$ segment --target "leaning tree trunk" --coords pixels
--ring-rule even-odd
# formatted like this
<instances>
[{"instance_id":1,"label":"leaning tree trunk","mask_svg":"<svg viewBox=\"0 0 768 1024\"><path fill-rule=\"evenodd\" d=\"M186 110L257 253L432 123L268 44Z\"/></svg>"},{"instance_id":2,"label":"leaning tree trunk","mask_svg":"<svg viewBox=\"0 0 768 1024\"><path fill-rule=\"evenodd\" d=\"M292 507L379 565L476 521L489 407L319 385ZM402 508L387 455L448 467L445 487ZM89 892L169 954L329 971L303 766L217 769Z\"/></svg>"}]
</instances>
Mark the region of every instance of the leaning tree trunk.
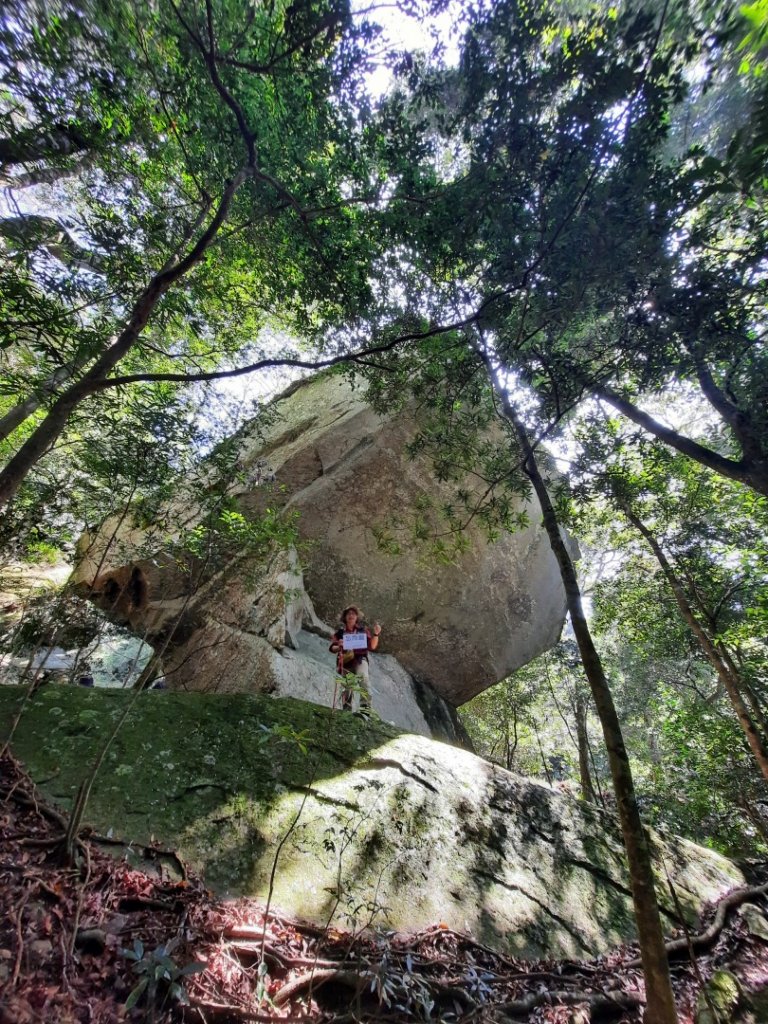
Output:
<instances>
[{"instance_id":1,"label":"leaning tree trunk","mask_svg":"<svg viewBox=\"0 0 768 1024\"><path fill-rule=\"evenodd\" d=\"M643 537L653 552L672 590L682 617L693 633L702 652L722 683L762 775L768 781L768 751L765 740L756 726L742 695L738 675L734 674L699 621L688 600L683 585L654 535L624 501L620 506L628 520Z\"/></svg>"},{"instance_id":2,"label":"leaning tree trunk","mask_svg":"<svg viewBox=\"0 0 768 1024\"><path fill-rule=\"evenodd\" d=\"M79 364L68 364L56 369L31 395L19 402L0 418L0 440L4 440L8 437L43 404L45 395L51 395L76 372Z\"/></svg>"},{"instance_id":3,"label":"leaning tree trunk","mask_svg":"<svg viewBox=\"0 0 768 1024\"><path fill-rule=\"evenodd\" d=\"M761 703L760 699L751 685L742 675L727 646L719 642L714 645L729 671L740 683L740 690L752 710L753 719L761 729L764 736L768 736L768 721Z\"/></svg>"},{"instance_id":4,"label":"leaning tree trunk","mask_svg":"<svg viewBox=\"0 0 768 1024\"><path fill-rule=\"evenodd\" d=\"M543 523L559 568L566 595L568 608L583 664L604 735L628 863L631 888L647 997L644 1019L647 1024L677 1024L677 1016L654 881L649 845L639 811L627 752L612 695L599 655L594 645L584 612L575 568L562 536L554 507L536 461L535 454L525 428L511 404L503 387L498 384L489 361L483 357L507 419L513 426L524 456L524 470L531 482L542 509Z\"/></svg>"},{"instance_id":5,"label":"leaning tree trunk","mask_svg":"<svg viewBox=\"0 0 768 1024\"><path fill-rule=\"evenodd\" d=\"M78 380L69 386L51 406L46 416L0 474L0 507L10 502L30 471L56 441L65 428L73 412L81 402L100 387L115 367L137 342L162 296L181 278L200 262L224 223L236 192L254 171L250 165L241 169L229 182L223 193L216 211L206 229L185 257L173 266L154 275L135 303L130 319L113 344L103 352L87 372Z\"/></svg>"},{"instance_id":6,"label":"leaning tree trunk","mask_svg":"<svg viewBox=\"0 0 768 1024\"><path fill-rule=\"evenodd\" d=\"M36 388L34 392L11 408L4 416L0 417L0 441L5 440L27 419L42 406L45 398L54 395L60 387L73 377L88 363L88 359L79 358L57 368ZM180 242L180 248L185 247L200 228L211 204L207 201L198 217L190 224ZM160 270L157 276L161 276L175 267L180 259L178 250L168 260Z\"/></svg>"},{"instance_id":7,"label":"leaning tree trunk","mask_svg":"<svg viewBox=\"0 0 768 1024\"><path fill-rule=\"evenodd\" d=\"M36 394L32 394L12 407L4 416L0 417L0 442L8 437L42 405L42 399Z\"/></svg>"},{"instance_id":8,"label":"leaning tree trunk","mask_svg":"<svg viewBox=\"0 0 768 1024\"><path fill-rule=\"evenodd\" d=\"M604 399L622 414L669 446L722 476L745 485L768 497L768 462L764 454L760 457L755 454L752 445L745 448L739 460L729 458L660 423L633 403L607 386L591 386L595 397Z\"/></svg>"}]
</instances>

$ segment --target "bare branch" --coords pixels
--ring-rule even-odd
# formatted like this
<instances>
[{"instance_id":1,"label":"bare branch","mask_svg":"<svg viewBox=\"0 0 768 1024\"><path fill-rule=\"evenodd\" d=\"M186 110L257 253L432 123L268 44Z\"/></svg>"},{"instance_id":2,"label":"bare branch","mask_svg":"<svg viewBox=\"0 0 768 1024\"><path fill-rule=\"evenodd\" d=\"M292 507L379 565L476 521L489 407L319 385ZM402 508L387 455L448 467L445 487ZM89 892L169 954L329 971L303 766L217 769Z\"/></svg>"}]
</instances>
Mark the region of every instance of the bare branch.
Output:
<instances>
[{"instance_id":1,"label":"bare branch","mask_svg":"<svg viewBox=\"0 0 768 1024\"><path fill-rule=\"evenodd\" d=\"M330 13L320 21L313 32L297 40L283 51L273 57L266 63L257 63L239 60L224 54L215 54L214 59L219 63L255 74L260 75L269 74L282 62L313 42L322 34L331 30L338 21L338 17L334 13Z\"/></svg>"},{"instance_id":2,"label":"bare branch","mask_svg":"<svg viewBox=\"0 0 768 1024\"><path fill-rule=\"evenodd\" d=\"M463 329L477 322L491 302L503 296L507 292L499 292L485 300L476 311L467 317L447 324L438 325L423 331L405 333L384 344L319 360L308 360L291 357L265 358L242 367L196 374L147 373L108 378L93 382L92 391L146 381L177 381L181 383L188 383L232 378L249 374L265 368L286 367L313 370L320 370L344 363L359 362L363 364L368 356L386 353L408 342L421 341L447 333Z\"/></svg>"}]
</instances>

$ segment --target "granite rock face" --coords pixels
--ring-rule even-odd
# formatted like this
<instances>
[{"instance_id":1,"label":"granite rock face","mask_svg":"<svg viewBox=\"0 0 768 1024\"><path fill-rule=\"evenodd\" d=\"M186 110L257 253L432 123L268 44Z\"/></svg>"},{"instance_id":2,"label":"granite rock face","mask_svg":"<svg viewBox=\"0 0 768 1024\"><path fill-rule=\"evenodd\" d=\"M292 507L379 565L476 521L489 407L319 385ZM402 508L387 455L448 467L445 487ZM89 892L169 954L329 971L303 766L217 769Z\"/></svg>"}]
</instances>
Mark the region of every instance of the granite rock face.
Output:
<instances>
[{"instance_id":1,"label":"granite rock face","mask_svg":"<svg viewBox=\"0 0 768 1024\"><path fill-rule=\"evenodd\" d=\"M278 845L280 850L272 905L319 924L346 928L371 924L406 931L442 922L504 952L524 957L596 955L635 937L629 883L619 826L613 815L490 764L465 751L304 702L243 695L184 694L165 691L141 694L96 779L85 818L98 831L140 846L154 836L158 847L175 850L221 894L265 896ZM35 696L19 724L12 746L44 793L62 806L69 806L99 747L131 695L126 692L49 686ZM650 835L666 932L676 927L676 912L665 877L665 864L688 922L695 928L701 905L744 883L740 870L728 859L677 837ZM10 722L22 688L0 688L0 731Z\"/></svg>"},{"instance_id":2,"label":"granite rock face","mask_svg":"<svg viewBox=\"0 0 768 1024\"><path fill-rule=\"evenodd\" d=\"M489 544L479 527L468 530L469 548L456 564L425 566L411 549L395 555L382 550L376 535L395 517L428 501L432 506L452 499L451 488L435 480L425 459L408 460L405 449L418 427L408 415L379 416L340 376L322 375L294 387L274 403L275 417L268 427L246 428L240 462L245 481L232 484L232 493L243 513L255 515L277 502L299 513L303 574L291 553L266 566L253 566L246 558L190 597L187 578L177 572L164 540L121 525L117 542L106 543L112 527L107 523L83 554L75 578L116 615L156 646L181 615L163 657L166 675L191 689L230 691L270 690L297 695L296 679L311 668L296 663L315 646L302 630L327 635L345 604L356 603L383 625L381 651L393 657L418 686L429 688L450 705L458 706L556 643L565 616L565 596L535 501L527 507L531 525ZM178 516L194 522L194 494L178 499Z\"/></svg>"},{"instance_id":3,"label":"granite rock face","mask_svg":"<svg viewBox=\"0 0 768 1024\"><path fill-rule=\"evenodd\" d=\"M115 570L105 570L97 579L96 598L103 607L109 607L122 580L129 580L117 599L117 616L162 652L162 672L169 688L219 694L250 692L294 697L330 707L341 705L341 686L329 648L332 628L317 618L304 586L295 550L279 551L267 564L254 569L249 565L221 570L189 597L187 574L179 573L172 561L164 556L139 558ZM465 745L469 742L454 708L427 684L418 684L391 654L379 653L370 656L370 692L372 706L382 719L411 732Z\"/></svg>"}]
</instances>

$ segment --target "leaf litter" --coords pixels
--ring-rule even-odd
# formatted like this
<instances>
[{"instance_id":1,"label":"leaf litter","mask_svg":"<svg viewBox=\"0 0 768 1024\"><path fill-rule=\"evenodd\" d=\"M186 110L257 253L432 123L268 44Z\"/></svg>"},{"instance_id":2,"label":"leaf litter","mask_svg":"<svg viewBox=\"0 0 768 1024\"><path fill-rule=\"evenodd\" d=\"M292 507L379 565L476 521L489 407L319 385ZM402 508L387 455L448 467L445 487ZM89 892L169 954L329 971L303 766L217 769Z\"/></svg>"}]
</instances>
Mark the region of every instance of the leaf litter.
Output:
<instances>
[{"instance_id":1,"label":"leaf litter","mask_svg":"<svg viewBox=\"0 0 768 1024\"><path fill-rule=\"evenodd\" d=\"M153 873L136 868L107 852L102 838L82 833L77 865L61 863L62 814L43 802L20 764L8 755L0 765L0 1024L116 1024L120 1022L234 1024L248 1020L327 1023L440 1021L449 1024L494 1024L512 1020L532 1024L589 1024L593 1021L641 1024L645 990L634 947L621 947L593 960L524 960L502 955L439 922L413 934L371 929L356 933L286 918L253 899L222 899L209 892L199 878L171 876L159 856ZM684 956L671 964L680 1024L692 1024L701 984L726 965L754 990L768 987L768 943L751 933L743 917L732 913L710 947L697 957L697 971ZM764 892L749 901L767 908Z\"/></svg>"}]
</instances>

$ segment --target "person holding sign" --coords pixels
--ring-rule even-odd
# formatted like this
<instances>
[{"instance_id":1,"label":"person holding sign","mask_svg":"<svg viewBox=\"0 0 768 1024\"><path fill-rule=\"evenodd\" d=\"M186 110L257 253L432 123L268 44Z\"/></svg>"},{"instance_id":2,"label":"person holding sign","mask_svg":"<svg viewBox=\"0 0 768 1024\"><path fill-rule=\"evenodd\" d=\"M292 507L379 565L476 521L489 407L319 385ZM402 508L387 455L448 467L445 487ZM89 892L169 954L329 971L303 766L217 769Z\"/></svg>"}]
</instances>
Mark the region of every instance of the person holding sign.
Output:
<instances>
[{"instance_id":1,"label":"person holding sign","mask_svg":"<svg viewBox=\"0 0 768 1024\"><path fill-rule=\"evenodd\" d=\"M345 677L351 673L360 678L360 714L367 715L370 711L369 675L368 652L377 650L381 628L378 623L374 623L372 632L362 624L360 609L355 606L349 606L341 614L342 626L335 631L329 650L337 655L338 674ZM352 687L345 687L342 692L342 709L351 711L354 693Z\"/></svg>"}]
</instances>

